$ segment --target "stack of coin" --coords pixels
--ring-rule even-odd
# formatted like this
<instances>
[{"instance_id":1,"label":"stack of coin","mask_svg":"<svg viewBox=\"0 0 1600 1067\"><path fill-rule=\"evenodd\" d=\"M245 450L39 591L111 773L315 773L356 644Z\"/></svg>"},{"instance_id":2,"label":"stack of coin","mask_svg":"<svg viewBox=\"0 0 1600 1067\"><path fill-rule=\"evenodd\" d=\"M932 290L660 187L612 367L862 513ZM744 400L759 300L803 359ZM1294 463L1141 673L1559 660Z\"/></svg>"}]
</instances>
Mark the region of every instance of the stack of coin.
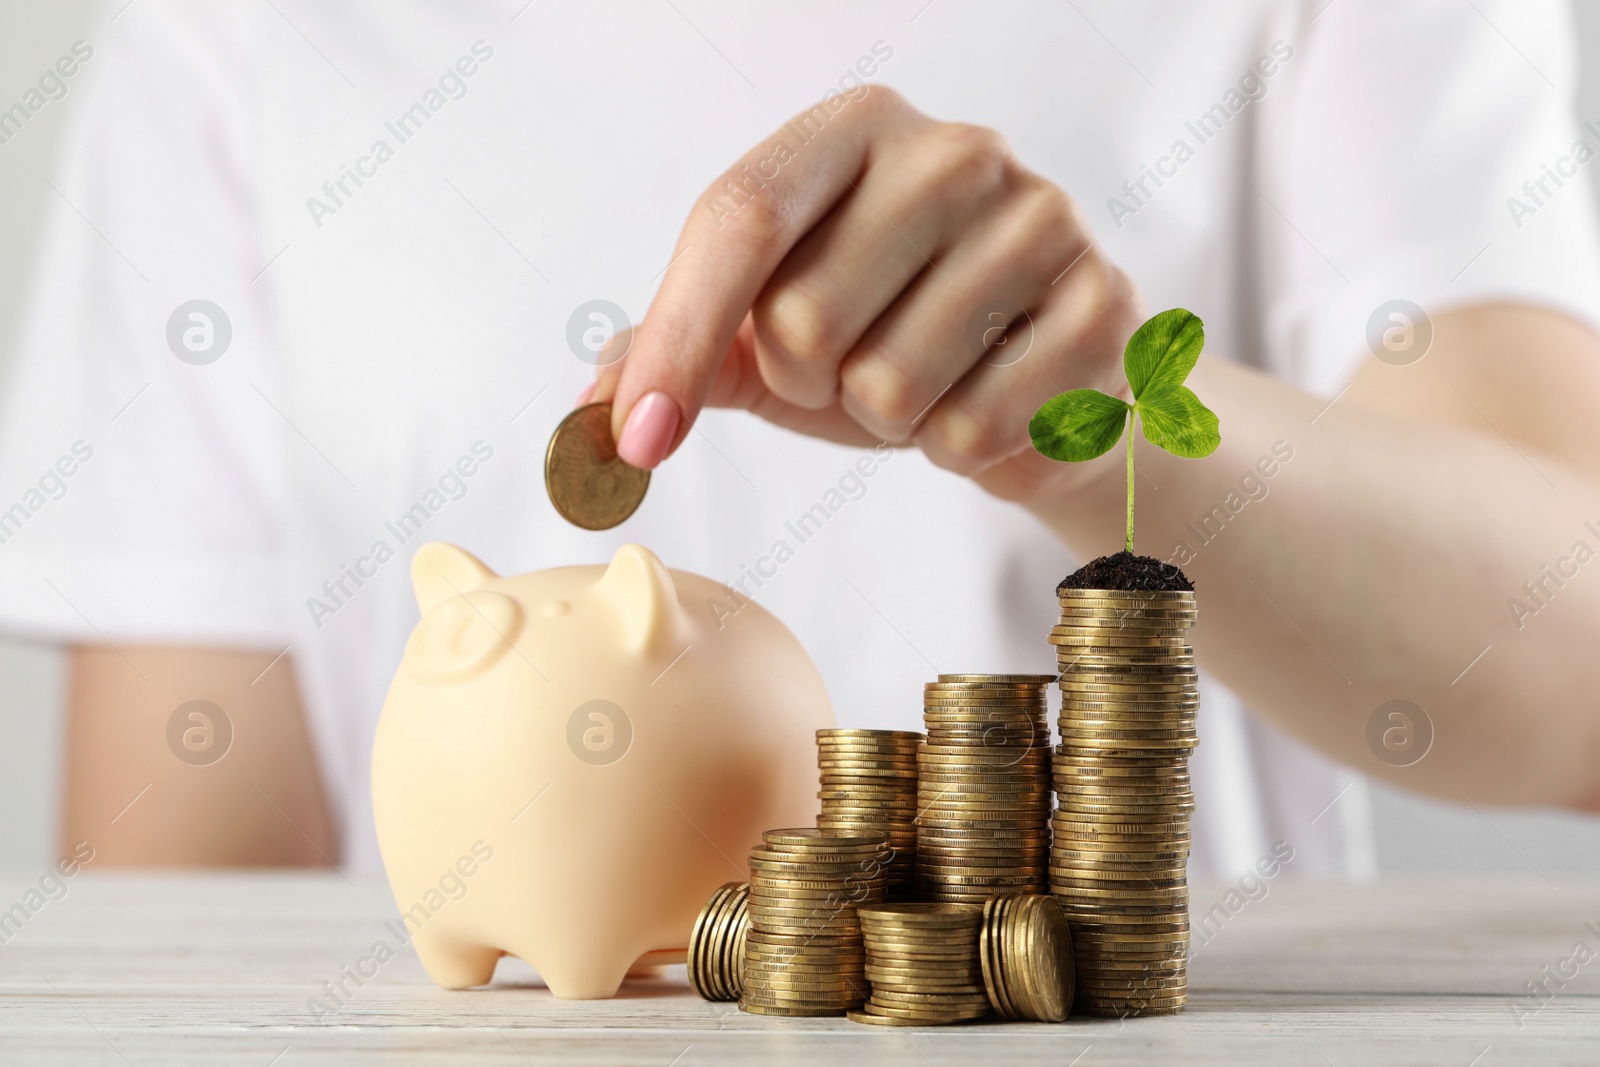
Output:
<instances>
[{"instance_id":1,"label":"stack of coin","mask_svg":"<svg viewBox=\"0 0 1600 1067\"><path fill-rule=\"evenodd\" d=\"M913 880L916 839L917 751L924 736L918 732L859 729L823 729L817 731L821 785L818 827L832 831L886 830L892 854L887 871L890 898L909 898Z\"/></svg>"},{"instance_id":2,"label":"stack of coin","mask_svg":"<svg viewBox=\"0 0 1600 1067\"><path fill-rule=\"evenodd\" d=\"M889 850L887 834L882 831L836 832L810 828L768 830L750 856L751 881L740 1009L757 1014L807 1016L839 1015L863 1004L869 991L864 972L865 956L856 906L884 901Z\"/></svg>"},{"instance_id":3,"label":"stack of coin","mask_svg":"<svg viewBox=\"0 0 1600 1067\"><path fill-rule=\"evenodd\" d=\"M688 978L692 989L704 999L712 1001L732 1001L738 999L742 991L748 923L749 883L731 882L719 887L702 910L692 930L687 953Z\"/></svg>"},{"instance_id":4,"label":"stack of coin","mask_svg":"<svg viewBox=\"0 0 1600 1067\"><path fill-rule=\"evenodd\" d=\"M1007 894L992 897L983 906L979 951L986 991L994 1010L1004 1018L1048 1022L1063 1022L1073 1006L1075 965L1068 922L1057 900L1048 894Z\"/></svg>"},{"instance_id":5,"label":"stack of coin","mask_svg":"<svg viewBox=\"0 0 1600 1067\"><path fill-rule=\"evenodd\" d=\"M926 685L924 700L927 740L919 752L916 888L918 897L924 900L981 903L995 892L1043 892L1045 885L1049 815L1047 689L1054 676L956 674Z\"/></svg>"},{"instance_id":6,"label":"stack of coin","mask_svg":"<svg viewBox=\"0 0 1600 1067\"><path fill-rule=\"evenodd\" d=\"M978 951L978 933L984 910L976 904L922 902L869 905L858 909L866 953L865 974L871 985L871 997L861 1010L848 1013L853 1021L884 1025L938 1025L980 1018L989 1013L990 1005Z\"/></svg>"},{"instance_id":7,"label":"stack of coin","mask_svg":"<svg viewBox=\"0 0 1600 1067\"><path fill-rule=\"evenodd\" d=\"M1060 588L1062 618L1049 640L1058 647L1063 703L1060 721L1061 744L1052 761L1057 800L1049 881L1071 924L1076 964L1077 1007L1086 1013L1116 1016L1175 1013L1185 1005L1188 932L1186 866L1190 840L1189 817L1195 805L1186 762L1196 743L1197 677L1188 632L1197 617L1193 591L1120 591Z\"/></svg>"}]
</instances>

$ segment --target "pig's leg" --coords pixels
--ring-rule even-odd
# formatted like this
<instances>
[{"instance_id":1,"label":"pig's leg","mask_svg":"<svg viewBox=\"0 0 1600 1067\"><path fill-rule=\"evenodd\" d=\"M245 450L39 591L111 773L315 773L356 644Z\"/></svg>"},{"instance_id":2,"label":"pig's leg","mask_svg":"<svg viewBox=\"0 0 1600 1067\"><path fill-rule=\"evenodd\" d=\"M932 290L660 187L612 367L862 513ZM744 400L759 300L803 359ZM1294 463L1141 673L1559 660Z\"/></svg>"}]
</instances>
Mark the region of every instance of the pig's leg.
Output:
<instances>
[{"instance_id":1,"label":"pig's leg","mask_svg":"<svg viewBox=\"0 0 1600 1067\"><path fill-rule=\"evenodd\" d=\"M552 994L559 999L606 999L615 996L633 962L631 954L607 958L600 946L570 946L553 951L547 943L541 953L530 948L524 953L514 945L506 951L527 961L537 972Z\"/></svg>"},{"instance_id":2,"label":"pig's leg","mask_svg":"<svg viewBox=\"0 0 1600 1067\"><path fill-rule=\"evenodd\" d=\"M491 981L501 950L459 940L448 935L441 935L428 930L419 930L413 936L412 943L428 975L441 987L455 989L485 985Z\"/></svg>"}]
</instances>

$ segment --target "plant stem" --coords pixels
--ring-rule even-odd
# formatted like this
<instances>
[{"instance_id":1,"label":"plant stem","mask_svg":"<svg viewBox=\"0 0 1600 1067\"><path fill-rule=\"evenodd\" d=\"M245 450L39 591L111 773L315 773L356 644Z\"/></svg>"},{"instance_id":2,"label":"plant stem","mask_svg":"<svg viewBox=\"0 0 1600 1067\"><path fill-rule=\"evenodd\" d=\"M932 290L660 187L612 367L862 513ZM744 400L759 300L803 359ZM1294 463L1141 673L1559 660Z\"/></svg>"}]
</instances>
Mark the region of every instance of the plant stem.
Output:
<instances>
[{"instance_id":1,"label":"plant stem","mask_svg":"<svg viewBox=\"0 0 1600 1067\"><path fill-rule=\"evenodd\" d=\"M1134 504L1135 488L1134 441L1136 411L1130 407L1128 418L1127 433L1128 442L1127 451L1127 508L1126 531L1126 551L1131 555L1134 550Z\"/></svg>"}]
</instances>

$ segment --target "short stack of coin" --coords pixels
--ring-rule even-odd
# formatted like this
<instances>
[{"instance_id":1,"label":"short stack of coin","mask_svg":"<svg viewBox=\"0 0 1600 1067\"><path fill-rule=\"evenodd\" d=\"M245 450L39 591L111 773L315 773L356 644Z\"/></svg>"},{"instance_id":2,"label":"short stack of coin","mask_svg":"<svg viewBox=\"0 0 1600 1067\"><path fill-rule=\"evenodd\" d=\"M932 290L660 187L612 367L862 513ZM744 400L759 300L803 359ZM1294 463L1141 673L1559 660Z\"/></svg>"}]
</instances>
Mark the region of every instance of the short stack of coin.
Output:
<instances>
[{"instance_id":1,"label":"short stack of coin","mask_svg":"<svg viewBox=\"0 0 1600 1067\"><path fill-rule=\"evenodd\" d=\"M1051 675L957 675L945 675L925 686L924 709L927 740L919 752L916 893L922 900L981 903L996 892L1042 892L1046 889L1045 871L1049 845L1050 785L1048 775L1049 740L1046 698Z\"/></svg>"},{"instance_id":2,"label":"short stack of coin","mask_svg":"<svg viewBox=\"0 0 1600 1067\"><path fill-rule=\"evenodd\" d=\"M816 732L819 755L821 812L816 822L819 828L834 831L882 830L888 833L892 854L887 873L890 898L909 898L913 880L916 839L917 751L924 737L919 732L860 729L823 729Z\"/></svg>"},{"instance_id":3,"label":"short stack of coin","mask_svg":"<svg viewBox=\"0 0 1600 1067\"><path fill-rule=\"evenodd\" d=\"M1061 623L1050 632L1062 672L1061 742L1052 765L1057 798L1049 884L1070 921L1075 955L1078 1010L1092 1014L1121 1016L1178 1012L1185 1003L1188 926L1186 867L1190 841L1189 818L1195 804L1186 763L1196 743L1197 678L1189 632L1197 616L1193 591L1120 591L1061 588Z\"/></svg>"},{"instance_id":4,"label":"short stack of coin","mask_svg":"<svg viewBox=\"0 0 1600 1067\"><path fill-rule=\"evenodd\" d=\"M702 910L692 930L687 953L688 978L692 989L704 999L714 1001L732 1001L738 999L742 991L748 923L749 883L731 882L719 887Z\"/></svg>"},{"instance_id":5,"label":"short stack of coin","mask_svg":"<svg viewBox=\"0 0 1600 1067\"><path fill-rule=\"evenodd\" d=\"M1057 900L1049 894L1004 894L991 897L983 906L979 950L984 980L993 1009L1004 1018L1058 1023L1067 1017L1073 1005L1075 965L1068 922Z\"/></svg>"},{"instance_id":6,"label":"short stack of coin","mask_svg":"<svg viewBox=\"0 0 1600 1067\"><path fill-rule=\"evenodd\" d=\"M984 910L977 904L918 902L861 906L858 910L866 954L865 973L871 985L871 997L860 1010L848 1013L853 1021L883 1025L938 1025L980 1018L989 1013L990 1005L978 951L978 936Z\"/></svg>"},{"instance_id":7,"label":"short stack of coin","mask_svg":"<svg viewBox=\"0 0 1600 1067\"><path fill-rule=\"evenodd\" d=\"M888 834L882 831L836 832L810 828L768 830L750 856L751 873L741 1010L759 1014L803 1016L839 1015L864 1003L869 991L864 972L865 956L856 906L884 901L889 857Z\"/></svg>"}]
</instances>

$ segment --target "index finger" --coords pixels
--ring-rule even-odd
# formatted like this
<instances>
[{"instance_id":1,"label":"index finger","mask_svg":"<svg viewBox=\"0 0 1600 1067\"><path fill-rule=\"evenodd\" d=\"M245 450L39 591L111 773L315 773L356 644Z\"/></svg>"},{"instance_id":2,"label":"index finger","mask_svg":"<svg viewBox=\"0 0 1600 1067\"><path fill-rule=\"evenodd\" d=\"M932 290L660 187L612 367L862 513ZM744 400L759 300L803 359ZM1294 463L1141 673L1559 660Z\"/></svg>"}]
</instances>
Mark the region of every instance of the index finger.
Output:
<instances>
[{"instance_id":1,"label":"index finger","mask_svg":"<svg viewBox=\"0 0 1600 1067\"><path fill-rule=\"evenodd\" d=\"M784 257L854 184L867 163L872 142L898 118L914 113L892 90L862 86L860 95L835 95L796 116L742 157L699 197L677 242L668 271L610 384L603 379L595 395L601 400L614 382L612 424L620 457L638 468L653 469L681 443L704 404L742 320Z\"/></svg>"}]
</instances>

